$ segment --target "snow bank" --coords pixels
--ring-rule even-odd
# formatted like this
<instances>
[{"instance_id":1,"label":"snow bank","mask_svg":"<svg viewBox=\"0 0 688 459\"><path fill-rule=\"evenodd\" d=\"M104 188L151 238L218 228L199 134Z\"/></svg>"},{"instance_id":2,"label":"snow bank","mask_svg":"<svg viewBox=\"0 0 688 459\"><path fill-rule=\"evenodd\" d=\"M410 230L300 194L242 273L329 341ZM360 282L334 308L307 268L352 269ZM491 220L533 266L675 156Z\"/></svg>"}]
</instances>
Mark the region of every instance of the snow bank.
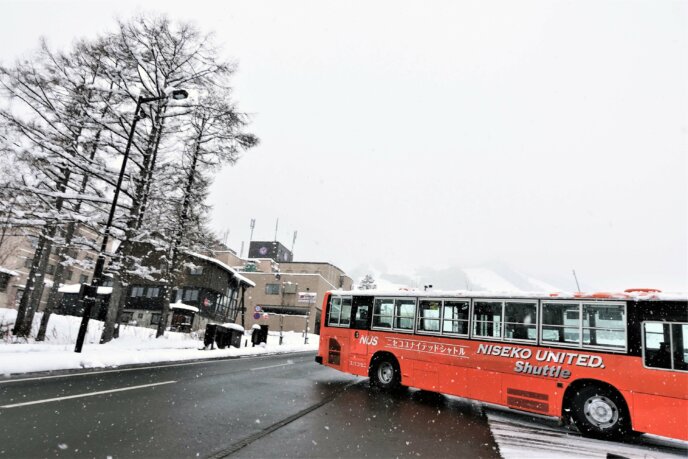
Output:
<instances>
[{"instance_id":1,"label":"snow bank","mask_svg":"<svg viewBox=\"0 0 688 459\"><path fill-rule=\"evenodd\" d=\"M90 320L82 353L73 352L81 318L52 314L46 334L46 341L37 343L32 339L13 342L7 331L11 329L16 319L17 310L0 308L0 375L8 376L12 374L31 372L87 368L104 368L124 365L163 362L174 362L199 359L237 357L247 355L309 351L317 350L319 339L318 335L309 335L309 344L305 345L302 332L284 332L283 345L279 345L279 335L270 333L266 346L204 350L203 344L198 335L173 332L167 332L160 339L156 339L154 329L125 325L121 327L120 338L103 345L98 344L103 326L103 321ZM36 335L43 313L37 313L32 326L32 336ZM251 346L250 339L247 335L242 341L242 345Z\"/></svg>"}]
</instances>

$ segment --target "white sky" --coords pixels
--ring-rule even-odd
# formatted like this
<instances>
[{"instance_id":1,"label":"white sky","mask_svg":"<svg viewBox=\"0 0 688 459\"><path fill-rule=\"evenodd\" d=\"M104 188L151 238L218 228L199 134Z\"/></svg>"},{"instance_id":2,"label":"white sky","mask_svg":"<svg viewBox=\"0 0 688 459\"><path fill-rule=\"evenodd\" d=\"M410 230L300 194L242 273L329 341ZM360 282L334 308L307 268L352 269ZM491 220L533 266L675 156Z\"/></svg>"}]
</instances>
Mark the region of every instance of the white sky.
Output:
<instances>
[{"instance_id":1,"label":"white sky","mask_svg":"<svg viewBox=\"0 0 688 459\"><path fill-rule=\"evenodd\" d=\"M293 231L298 230L295 252L297 260L328 261L348 271L368 265L400 273L425 267L476 266L497 260L541 279L570 279L573 267L581 280L604 289L646 286L688 291L688 69L688 1L438 1L342 2L312 1L136 2L116 1L3 2L0 61L7 64L36 45L41 34L56 46L66 46L77 36L91 36L113 26L115 16L125 18L137 12L163 12L174 18L193 21L204 31L215 31L227 57L239 62L234 95L241 109L254 115L251 129L263 143L217 177L212 196L215 229L230 229L229 244L237 250L248 239L250 218L258 220L253 239L273 239L276 217L280 220L278 239L290 248Z\"/></svg>"}]
</instances>

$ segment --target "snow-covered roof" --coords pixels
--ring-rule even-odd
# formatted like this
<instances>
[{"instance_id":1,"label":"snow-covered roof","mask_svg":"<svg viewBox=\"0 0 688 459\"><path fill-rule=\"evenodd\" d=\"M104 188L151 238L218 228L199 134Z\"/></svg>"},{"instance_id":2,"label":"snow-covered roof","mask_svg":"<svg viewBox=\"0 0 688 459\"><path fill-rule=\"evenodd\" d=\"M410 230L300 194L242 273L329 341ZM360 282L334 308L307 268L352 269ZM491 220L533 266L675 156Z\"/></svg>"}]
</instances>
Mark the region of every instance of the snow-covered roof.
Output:
<instances>
[{"instance_id":1,"label":"snow-covered roof","mask_svg":"<svg viewBox=\"0 0 688 459\"><path fill-rule=\"evenodd\" d=\"M171 303L170 305L170 309L174 309L185 310L191 311L197 313L199 312L199 308L189 305L185 304L180 301L175 302L177 303Z\"/></svg>"},{"instance_id":2,"label":"snow-covered roof","mask_svg":"<svg viewBox=\"0 0 688 459\"><path fill-rule=\"evenodd\" d=\"M16 272L0 266L0 273L2 273L15 277L20 275Z\"/></svg>"},{"instance_id":3,"label":"snow-covered roof","mask_svg":"<svg viewBox=\"0 0 688 459\"><path fill-rule=\"evenodd\" d=\"M227 328L243 332L244 331L244 327L239 324L233 323L224 323L220 326Z\"/></svg>"},{"instance_id":4,"label":"snow-covered roof","mask_svg":"<svg viewBox=\"0 0 688 459\"><path fill-rule=\"evenodd\" d=\"M668 292L637 290L630 290L623 292L535 292L513 291L480 291L460 290L446 291L440 290L406 289L395 290L391 289L377 290L354 290L350 291L340 290L333 290L329 292L338 295L345 295L391 297L415 297L434 298L455 297L478 298L531 298L554 299L579 299L646 300L688 300L688 292Z\"/></svg>"},{"instance_id":5,"label":"snow-covered roof","mask_svg":"<svg viewBox=\"0 0 688 459\"><path fill-rule=\"evenodd\" d=\"M225 270L229 272L242 283L255 287L255 283L249 279L241 275L234 269L222 262L214 258L204 255L193 252L186 252L191 256L199 258L214 264Z\"/></svg>"},{"instance_id":6,"label":"snow-covered roof","mask_svg":"<svg viewBox=\"0 0 688 459\"><path fill-rule=\"evenodd\" d=\"M58 292L63 293L80 293L81 284L63 284L58 290ZM97 288L97 294L106 295L112 293L112 287L104 287L102 286Z\"/></svg>"}]
</instances>

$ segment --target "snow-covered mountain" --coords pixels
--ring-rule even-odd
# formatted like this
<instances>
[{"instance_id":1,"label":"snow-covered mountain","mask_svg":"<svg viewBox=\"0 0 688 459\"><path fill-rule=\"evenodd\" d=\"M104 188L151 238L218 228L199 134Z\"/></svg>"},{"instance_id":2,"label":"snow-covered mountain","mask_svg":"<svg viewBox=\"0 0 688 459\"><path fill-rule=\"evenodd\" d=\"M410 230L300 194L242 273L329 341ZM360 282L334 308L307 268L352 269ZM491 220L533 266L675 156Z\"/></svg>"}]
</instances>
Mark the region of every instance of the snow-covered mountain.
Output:
<instances>
[{"instance_id":1,"label":"snow-covered mountain","mask_svg":"<svg viewBox=\"0 0 688 459\"><path fill-rule=\"evenodd\" d=\"M574 289L567 285L563 287L517 271L505 265L498 263L473 267L450 267L441 269L431 268L422 269L410 274L396 274L368 267L352 270L352 276L356 285L365 274L371 274L374 278L378 289L395 290L402 288L422 288L427 285L431 285L435 290L462 290L508 292L551 292L570 291Z\"/></svg>"}]
</instances>

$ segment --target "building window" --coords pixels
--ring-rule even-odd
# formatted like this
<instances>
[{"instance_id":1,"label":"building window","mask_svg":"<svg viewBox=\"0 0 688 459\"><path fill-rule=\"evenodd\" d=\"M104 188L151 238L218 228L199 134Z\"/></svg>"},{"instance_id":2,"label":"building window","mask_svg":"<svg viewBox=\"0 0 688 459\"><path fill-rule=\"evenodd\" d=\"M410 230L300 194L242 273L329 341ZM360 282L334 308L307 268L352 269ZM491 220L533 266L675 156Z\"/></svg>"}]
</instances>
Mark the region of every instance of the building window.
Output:
<instances>
[{"instance_id":1,"label":"building window","mask_svg":"<svg viewBox=\"0 0 688 459\"><path fill-rule=\"evenodd\" d=\"M64 275L64 279L67 280L72 280L73 275L73 271L71 270L66 270Z\"/></svg>"},{"instance_id":2,"label":"building window","mask_svg":"<svg viewBox=\"0 0 688 459\"><path fill-rule=\"evenodd\" d=\"M133 286L131 289L131 297L143 297L144 295L145 287L141 286Z\"/></svg>"},{"instance_id":3,"label":"building window","mask_svg":"<svg viewBox=\"0 0 688 459\"><path fill-rule=\"evenodd\" d=\"M88 283L88 275L81 274L79 278L79 283L81 284Z\"/></svg>"},{"instance_id":4,"label":"building window","mask_svg":"<svg viewBox=\"0 0 688 459\"><path fill-rule=\"evenodd\" d=\"M265 293L268 295L279 295L280 293L280 284L266 284L265 287Z\"/></svg>"},{"instance_id":5,"label":"building window","mask_svg":"<svg viewBox=\"0 0 688 459\"><path fill-rule=\"evenodd\" d=\"M189 267L189 274L192 275L202 275L203 273L203 266L192 266L194 267Z\"/></svg>"},{"instance_id":6,"label":"building window","mask_svg":"<svg viewBox=\"0 0 688 459\"><path fill-rule=\"evenodd\" d=\"M54 274L56 267L54 264L49 264L46 269L46 273L50 275L54 275Z\"/></svg>"},{"instance_id":7,"label":"building window","mask_svg":"<svg viewBox=\"0 0 688 459\"><path fill-rule=\"evenodd\" d=\"M197 289L184 289L183 298L184 301L197 301L199 297L199 290Z\"/></svg>"},{"instance_id":8,"label":"building window","mask_svg":"<svg viewBox=\"0 0 688 459\"><path fill-rule=\"evenodd\" d=\"M149 298L155 298L159 297L160 289L159 287L148 287L146 293L146 297Z\"/></svg>"},{"instance_id":9,"label":"building window","mask_svg":"<svg viewBox=\"0 0 688 459\"><path fill-rule=\"evenodd\" d=\"M131 321L132 317L132 312L123 312L121 316L121 322L125 324L129 323Z\"/></svg>"},{"instance_id":10,"label":"building window","mask_svg":"<svg viewBox=\"0 0 688 459\"><path fill-rule=\"evenodd\" d=\"M30 269L32 267L33 259L29 258L26 258L24 263L24 267Z\"/></svg>"},{"instance_id":11,"label":"building window","mask_svg":"<svg viewBox=\"0 0 688 459\"><path fill-rule=\"evenodd\" d=\"M161 315L160 313L153 313L151 316L151 323L152 325L156 325L159 324L160 319Z\"/></svg>"},{"instance_id":12,"label":"building window","mask_svg":"<svg viewBox=\"0 0 688 459\"><path fill-rule=\"evenodd\" d=\"M2 292L6 291L9 280L11 276L9 274L5 273L0 273L0 292Z\"/></svg>"}]
</instances>

